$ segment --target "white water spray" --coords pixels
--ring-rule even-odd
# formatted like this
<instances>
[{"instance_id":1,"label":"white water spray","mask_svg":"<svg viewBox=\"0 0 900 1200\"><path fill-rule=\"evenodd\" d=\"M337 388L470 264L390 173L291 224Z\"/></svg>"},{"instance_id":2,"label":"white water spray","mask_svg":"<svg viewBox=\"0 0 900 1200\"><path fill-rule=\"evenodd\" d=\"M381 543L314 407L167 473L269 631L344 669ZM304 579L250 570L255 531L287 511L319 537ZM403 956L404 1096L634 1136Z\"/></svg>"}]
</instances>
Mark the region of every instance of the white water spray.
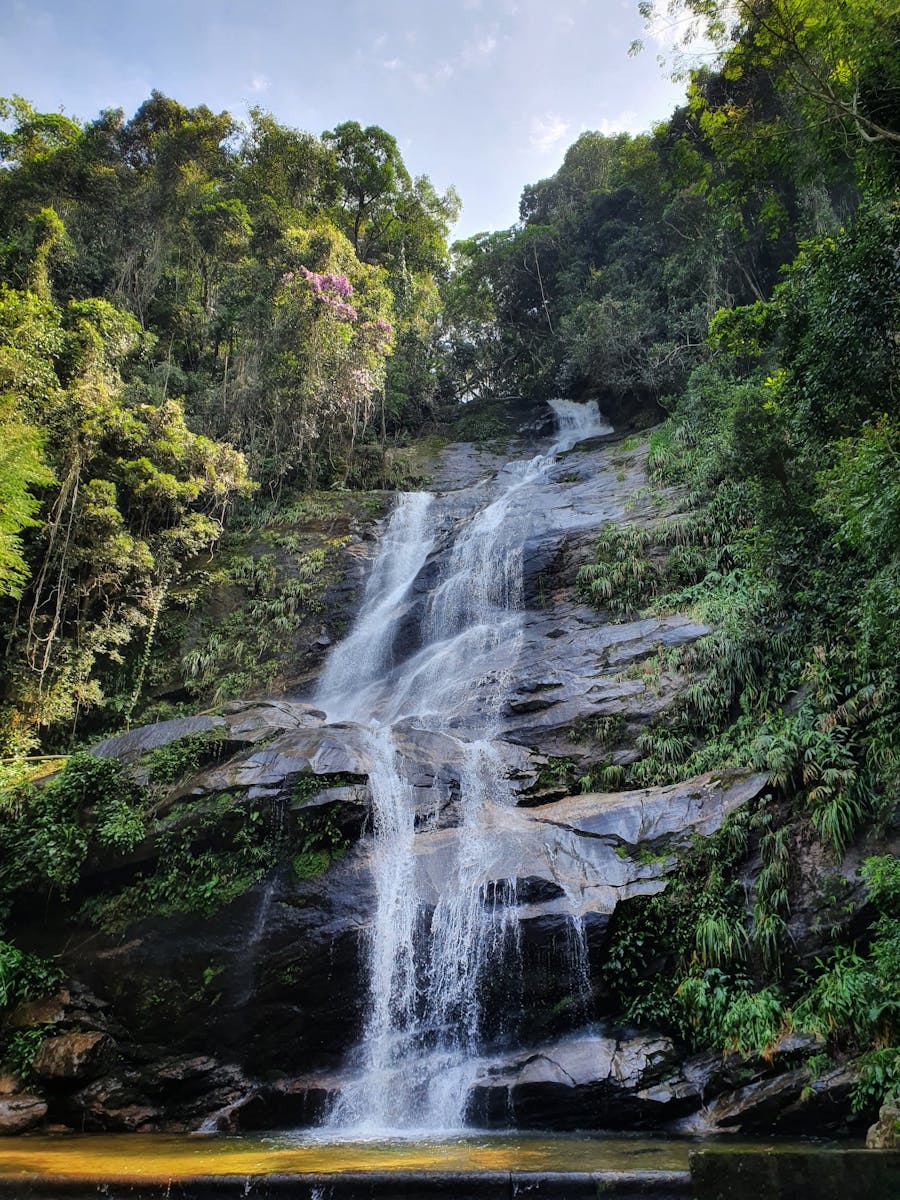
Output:
<instances>
[{"instance_id":1,"label":"white water spray","mask_svg":"<svg viewBox=\"0 0 900 1200\"><path fill-rule=\"evenodd\" d=\"M332 1125L362 1133L460 1129L464 1123L467 1096L477 1068L482 1018L480 995L484 971L518 944L514 879L498 891L499 843L495 834L496 815L515 801L495 738L505 682L516 661L522 634L522 552L531 528L532 502L558 456L585 439L611 432L594 403L552 400L559 436L547 453L505 466L486 500L458 524L438 580L426 597L415 595L415 582L453 517L450 503L425 493L402 494L390 520L353 629L331 655L315 698L331 719L350 720L366 725L374 816L371 865L376 901L368 938L369 1004L353 1079L341 1092L329 1118ZM451 732L460 739L458 836L450 843L437 898L427 904L417 875L414 788L403 777L393 729L400 720L431 731ZM401 621L416 621L415 650L395 662L395 646ZM574 920L576 973L585 971L582 929Z\"/></svg>"}]
</instances>

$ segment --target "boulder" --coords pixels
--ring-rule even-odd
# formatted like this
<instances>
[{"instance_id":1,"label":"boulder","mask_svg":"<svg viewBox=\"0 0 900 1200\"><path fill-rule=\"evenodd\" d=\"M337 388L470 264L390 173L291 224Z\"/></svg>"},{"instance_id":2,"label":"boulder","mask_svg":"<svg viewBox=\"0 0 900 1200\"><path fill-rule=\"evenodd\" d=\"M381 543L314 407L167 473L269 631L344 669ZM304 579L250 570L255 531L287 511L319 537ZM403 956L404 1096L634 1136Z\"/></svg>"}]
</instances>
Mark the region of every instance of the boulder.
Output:
<instances>
[{"instance_id":1,"label":"boulder","mask_svg":"<svg viewBox=\"0 0 900 1200\"><path fill-rule=\"evenodd\" d=\"M69 1098L66 1111L76 1125L88 1130L118 1132L160 1131L181 1132L220 1126L207 1123L217 1113L236 1108L254 1089L255 1085L235 1065L222 1063L208 1055L169 1055L141 1064L134 1063L95 1080Z\"/></svg>"},{"instance_id":2,"label":"boulder","mask_svg":"<svg viewBox=\"0 0 900 1200\"><path fill-rule=\"evenodd\" d=\"M124 1070L116 1074L99 1078L74 1094L69 1101L69 1109L75 1126L89 1132L147 1132L157 1129L164 1110L152 1102L142 1088L140 1074L135 1070Z\"/></svg>"},{"instance_id":3,"label":"boulder","mask_svg":"<svg viewBox=\"0 0 900 1200\"><path fill-rule=\"evenodd\" d=\"M224 727L226 723L222 716L205 714L196 716L176 718L136 728L125 733L108 738L94 745L90 752L94 757L118 759L127 762L135 762L148 752L185 737L195 735L219 727Z\"/></svg>"},{"instance_id":4,"label":"boulder","mask_svg":"<svg viewBox=\"0 0 900 1200\"><path fill-rule=\"evenodd\" d=\"M724 1092L678 1126L680 1132L701 1134L714 1132L807 1134L840 1133L861 1128L864 1118L849 1114L850 1094L856 1078L853 1066L847 1065L836 1068L813 1080L807 1068L799 1067L773 1075L769 1074L742 1087Z\"/></svg>"},{"instance_id":5,"label":"boulder","mask_svg":"<svg viewBox=\"0 0 900 1200\"><path fill-rule=\"evenodd\" d=\"M71 1002L69 990L62 990L54 995L41 999L26 1002L17 1006L6 1018L6 1022L10 1027L20 1029L59 1025L64 1021Z\"/></svg>"},{"instance_id":6,"label":"boulder","mask_svg":"<svg viewBox=\"0 0 900 1200\"><path fill-rule=\"evenodd\" d=\"M556 1129L637 1127L658 1126L662 1114L673 1117L696 1106L700 1089L682 1080L681 1091L670 1085L667 1095L653 1090L655 1085L671 1077L680 1057L670 1038L651 1035L608 1035L586 1032L539 1045L531 1051L508 1055L483 1063L471 1090L468 1116L475 1124Z\"/></svg>"},{"instance_id":7,"label":"boulder","mask_svg":"<svg viewBox=\"0 0 900 1200\"><path fill-rule=\"evenodd\" d=\"M34 1075L45 1082L80 1081L98 1076L105 1070L114 1054L116 1048L111 1038L104 1033L94 1030L69 1032L45 1039L37 1052L32 1067Z\"/></svg>"},{"instance_id":8,"label":"boulder","mask_svg":"<svg viewBox=\"0 0 900 1200\"><path fill-rule=\"evenodd\" d=\"M114 758L133 764L147 753L181 739L221 728L230 742L252 744L270 737L279 731L296 729L321 724L326 715L309 703L293 700L231 701L221 713L175 718L140 727L103 740L92 747L90 753L98 758Z\"/></svg>"},{"instance_id":9,"label":"boulder","mask_svg":"<svg viewBox=\"0 0 900 1200\"><path fill-rule=\"evenodd\" d=\"M884 1104L880 1109L878 1119L867 1131L866 1140L866 1148L881 1150L900 1150L900 1103L894 1101Z\"/></svg>"},{"instance_id":10,"label":"boulder","mask_svg":"<svg viewBox=\"0 0 900 1200\"><path fill-rule=\"evenodd\" d=\"M28 1093L15 1093L13 1094L0 1094L0 1136L4 1136L21 1133L34 1127L41 1122L48 1110L46 1102L39 1097Z\"/></svg>"}]
</instances>

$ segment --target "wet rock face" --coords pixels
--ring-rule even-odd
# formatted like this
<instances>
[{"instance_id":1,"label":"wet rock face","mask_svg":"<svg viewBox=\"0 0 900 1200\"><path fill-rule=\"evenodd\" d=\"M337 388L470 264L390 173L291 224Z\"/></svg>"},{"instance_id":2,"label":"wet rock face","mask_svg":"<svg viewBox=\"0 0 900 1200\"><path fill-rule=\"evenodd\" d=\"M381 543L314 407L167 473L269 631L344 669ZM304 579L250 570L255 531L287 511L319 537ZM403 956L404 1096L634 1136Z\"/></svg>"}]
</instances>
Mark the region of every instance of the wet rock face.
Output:
<instances>
[{"instance_id":1,"label":"wet rock face","mask_svg":"<svg viewBox=\"0 0 900 1200\"><path fill-rule=\"evenodd\" d=\"M760 776L710 776L674 788L557 798L525 795L534 787L546 753L586 757L594 751L571 740L573 727L596 717L616 717L621 728L620 760L627 761L636 734L671 702L681 684L671 680L656 688L622 674L661 647L685 644L708 630L678 616L611 625L576 595L575 578L599 525L608 520L653 521L657 514L645 499L633 499L646 477L640 453L613 472L602 441L566 454L551 469L522 554L526 612L517 661L493 664L510 682L498 751L513 790L529 807L497 807L498 857L485 865L485 895L513 893L520 934L521 968L501 962L492 983L499 1011L515 985L518 1028L552 1034L564 1019L546 1016L555 1006L571 947L573 913L581 917L593 952L603 943L610 916L623 899L659 892L692 834L713 832L732 811L759 792ZM286 862L275 864L265 879L212 917L178 916L140 920L121 938L93 936L73 955L70 966L111 1003L117 1020L134 1041L235 1062L256 1078L268 1071L335 1070L358 1039L367 1003L362 952L373 912L369 794L364 782L326 789L312 800L292 798L299 779L338 774L363 781L371 768L367 731L351 722L333 724L309 701L289 698L231 703L218 713L164 722L101 743L94 752L138 765L142 754L186 736L220 728L229 756L180 784L162 807L198 805L227 792L241 802L280 806L288 822L315 808L341 811L357 843L321 876L299 880ZM417 814L416 869L426 910L458 849L460 772L466 756L456 733L429 731L407 721L395 733L401 776L411 787ZM120 1069L71 1068L68 1079L82 1082L74 1105L95 1128L146 1129L184 1110L175 1082L151 1084L126 1054ZM407 620L399 619L394 656L414 651L413 629L456 530L483 501L504 461L472 447L449 447L435 473L459 488L443 507L445 527L409 598ZM234 1125L247 1100L222 1092L223 1127ZM134 869L150 867L159 851L153 835L131 855ZM520 1106L524 1121L533 1080L524 1080Z\"/></svg>"},{"instance_id":2,"label":"wet rock face","mask_svg":"<svg viewBox=\"0 0 900 1200\"><path fill-rule=\"evenodd\" d=\"M87 1130L110 1130L120 1132L143 1132L164 1128L172 1132L189 1131L199 1128L210 1114L236 1103L252 1091L252 1085L240 1069L207 1056L168 1056L147 1065L133 1064L95 1081L70 1097L67 1103L68 1113L74 1124Z\"/></svg>"},{"instance_id":3,"label":"wet rock face","mask_svg":"<svg viewBox=\"0 0 900 1200\"><path fill-rule=\"evenodd\" d=\"M508 1057L486 1065L472 1090L470 1114L476 1123L496 1127L512 1124L517 1127L563 1129L616 1127L658 1123L660 1102L646 1099L646 1088L672 1071L679 1057L670 1039L649 1037L620 1038L586 1034L542 1045L529 1054ZM673 1112L679 1107L672 1096L670 1103ZM681 1098L689 1101L696 1091Z\"/></svg>"},{"instance_id":4,"label":"wet rock face","mask_svg":"<svg viewBox=\"0 0 900 1200\"><path fill-rule=\"evenodd\" d=\"M590 1128L649 1128L689 1134L847 1133L848 1129L848 1096L856 1074L851 1065L833 1070L813 1082L806 1067L790 1065L797 1062L796 1053L782 1055L783 1062L756 1062L757 1079L741 1087L734 1086L748 1068L740 1057L709 1054L688 1056L668 1038L646 1034L603 1035L591 1032L539 1045L529 1052L505 1056L484 1065L472 1094L471 1119L489 1125L565 1129ZM864 1128L863 1116L849 1119L849 1129Z\"/></svg>"}]
</instances>

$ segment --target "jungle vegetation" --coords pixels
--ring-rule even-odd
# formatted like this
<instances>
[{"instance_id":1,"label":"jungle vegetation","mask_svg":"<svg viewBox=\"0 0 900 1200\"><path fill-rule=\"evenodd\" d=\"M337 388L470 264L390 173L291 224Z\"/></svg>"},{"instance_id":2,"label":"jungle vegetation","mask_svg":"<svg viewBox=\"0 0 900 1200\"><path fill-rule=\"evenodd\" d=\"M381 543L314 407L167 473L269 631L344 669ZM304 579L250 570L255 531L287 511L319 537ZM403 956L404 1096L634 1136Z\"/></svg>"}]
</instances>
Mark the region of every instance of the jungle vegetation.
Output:
<instances>
[{"instance_id":1,"label":"jungle vegetation","mask_svg":"<svg viewBox=\"0 0 900 1200\"><path fill-rule=\"evenodd\" d=\"M318 137L288 128L257 108L242 127L227 113L185 106L155 91L130 119L113 109L82 125L61 114L37 112L20 96L0 102L0 469L0 616L5 644L0 750L6 757L70 747L91 730L139 712L155 636L165 624L173 587L186 564L215 549L227 522L299 491L384 485L386 447L421 427L433 402L439 279L445 271L447 232L458 208L455 194L438 195L427 178L411 179L392 135L348 121Z\"/></svg>"},{"instance_id":2,"label":"jungle vegetation","mask_svg":"<svg viewBox=\"0 0 900 1200\"><path fill-rule=\"evenodd\" d=\"M882 0L835 4L815 0L677 0L661 12L642 6L648 21L668 21L718 47L715 63L688 70L688 103L645 136L581 134L556 174L524 189L518 226L459 243L446 297L451 369L479 397L510 391L597 397L609 415L649 426L650 476L671 489L676 512L653 527L609 526L579 575L582 594L615 620L652 612L691 611L716 629L690 649L659 656L656 672L679 672L690 682L677 709L639 737L640 757L625 768L609 762L609 739L598 741L598 765L581 786L604 790L670 782L729 765L766 771L771 789L759 804L682 860L676 879L661 896L624 907L601 973L622 1018L664 1029L696 1046L770 1056L787 1031L810 1031L820 1039L810 1078L848 1057L863 1056L853 1101L860 1107L900 1088L900 924L896 915L897 859L879 852L896 823L900 786L900 344L900 9ZM797 907L818 909L820 955L796 951ZM861 860L866 909L852 901Z\"/></svg>"}]
</instances>

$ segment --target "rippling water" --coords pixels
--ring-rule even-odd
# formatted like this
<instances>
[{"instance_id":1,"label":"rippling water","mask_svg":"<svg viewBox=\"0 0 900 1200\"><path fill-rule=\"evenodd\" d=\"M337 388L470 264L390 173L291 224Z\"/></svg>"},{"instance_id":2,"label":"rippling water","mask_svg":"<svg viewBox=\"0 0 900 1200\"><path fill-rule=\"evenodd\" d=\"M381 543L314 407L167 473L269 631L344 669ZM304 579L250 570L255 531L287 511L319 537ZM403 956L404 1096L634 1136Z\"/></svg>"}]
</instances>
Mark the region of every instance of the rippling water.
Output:
<instances>
[{"instance_id":1,"label":"rippling water","mask_svg":"<svg viewBox=\"0 0 900 1200\"><path fill-rule=\"evenodd\" d=\"M514 1172L686 1171L690 1151L704 1145L735 1152L748 1150L822 1152L835 1144L822 1141L666 1138L613 1135L478 1135L439 1139L411 1136L403 1139L339 1140L281 1133L270 1135L225 1137L126 1134L41 1136L0 1139L0 1176L27 1175L143 1180L176 1179L202 1175L335 1174L362 1172Z\"/></svg>"}]
</instances>

